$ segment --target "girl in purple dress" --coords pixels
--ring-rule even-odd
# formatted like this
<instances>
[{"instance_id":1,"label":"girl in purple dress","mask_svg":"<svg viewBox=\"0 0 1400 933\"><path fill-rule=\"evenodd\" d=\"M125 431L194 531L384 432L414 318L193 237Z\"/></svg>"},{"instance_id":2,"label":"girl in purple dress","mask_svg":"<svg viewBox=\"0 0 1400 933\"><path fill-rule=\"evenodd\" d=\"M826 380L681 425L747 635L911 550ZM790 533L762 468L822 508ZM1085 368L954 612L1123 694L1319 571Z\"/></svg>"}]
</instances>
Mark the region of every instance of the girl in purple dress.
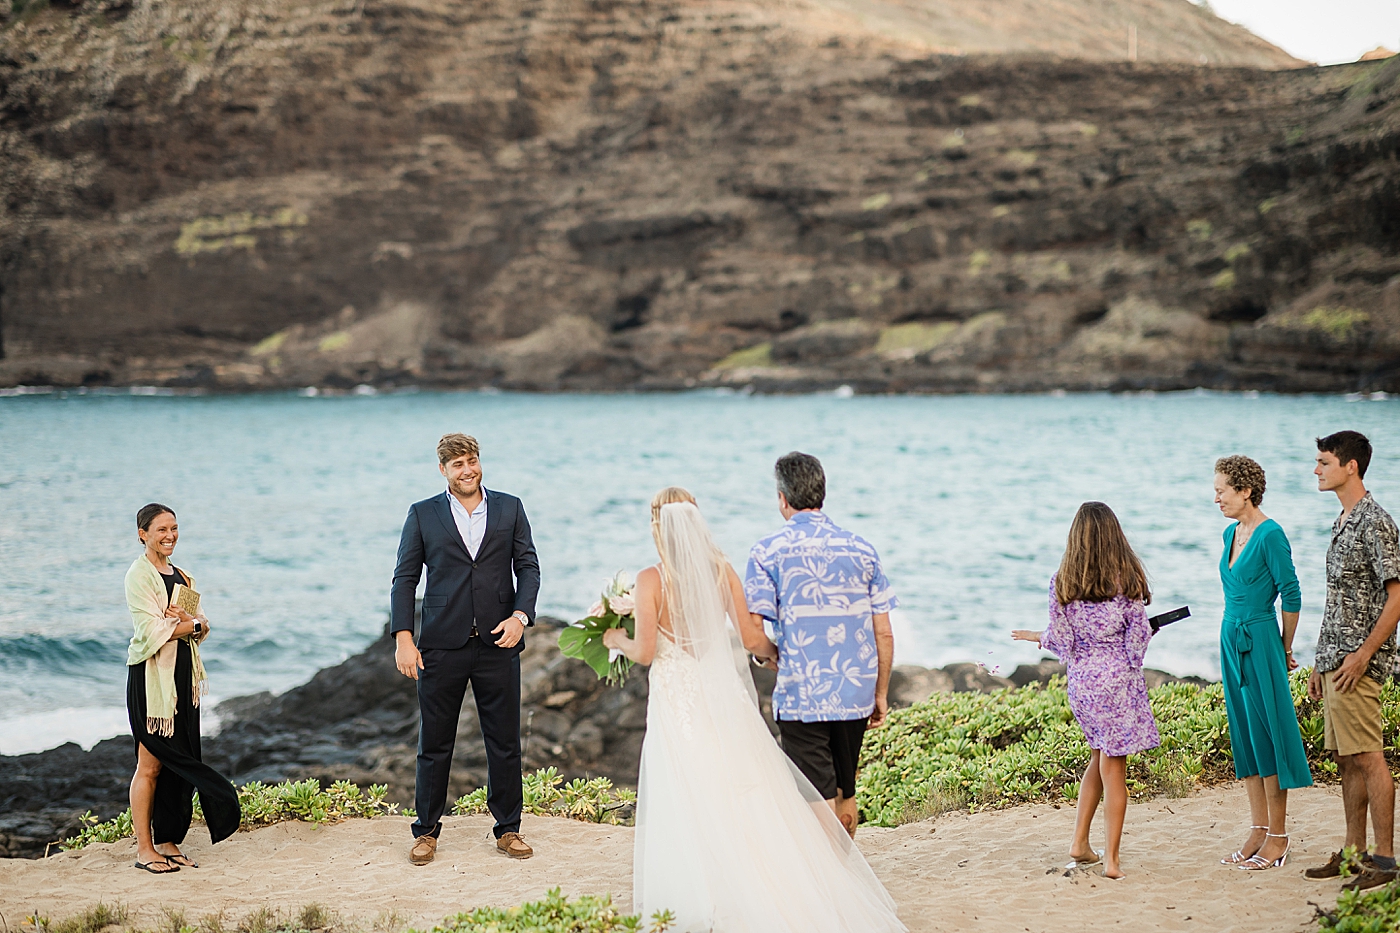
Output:
<instances>
[{"instance_id":1,"label":"girl in purple dress","mask_svg":"<svg viewBox=\"0 0 1400 933\"><path fill-rule=\"evenodd\" d=\"M1124 878L1118 858L1127 800L1126 757L1161 744L1142 671L1143 660L1152 632L1144 610L1151 597L1145 573L1111 508L1098 501L1082 504L1073 521L1061 566L1050 582L1050 623L1045 631L1014 630L1013 639L1033 641L1057 655L1067 666L1069 704L1092 752L1080 786L1075 831L1070 853L1076 864L1087 865L1103 859L1106 878ZM1107 828L1105 851L1097 853L1089 845L1089 832L1101 795L1104 799Z\"/></svg>"}]
</instances>

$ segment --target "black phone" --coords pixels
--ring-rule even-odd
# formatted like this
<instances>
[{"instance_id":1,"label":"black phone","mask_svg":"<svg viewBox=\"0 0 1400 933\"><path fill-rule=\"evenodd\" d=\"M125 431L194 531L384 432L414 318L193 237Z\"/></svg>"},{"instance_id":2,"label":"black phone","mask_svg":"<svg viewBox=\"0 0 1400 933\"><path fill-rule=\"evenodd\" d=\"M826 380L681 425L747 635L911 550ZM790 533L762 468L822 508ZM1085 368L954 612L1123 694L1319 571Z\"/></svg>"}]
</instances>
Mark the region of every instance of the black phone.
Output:
<instances>
[{"instance_id":1,"label":"black phone","mask_svg":"<svg viewBox=\"0 0 1400 933\"><path fill-rule=\"evenodd\" d=\"M1154 633L1158 631L1164 626L1186 618L1191 615L1189 607L1181 607L1149 618L1148 621Z\"/></svg>"}]
</instances>

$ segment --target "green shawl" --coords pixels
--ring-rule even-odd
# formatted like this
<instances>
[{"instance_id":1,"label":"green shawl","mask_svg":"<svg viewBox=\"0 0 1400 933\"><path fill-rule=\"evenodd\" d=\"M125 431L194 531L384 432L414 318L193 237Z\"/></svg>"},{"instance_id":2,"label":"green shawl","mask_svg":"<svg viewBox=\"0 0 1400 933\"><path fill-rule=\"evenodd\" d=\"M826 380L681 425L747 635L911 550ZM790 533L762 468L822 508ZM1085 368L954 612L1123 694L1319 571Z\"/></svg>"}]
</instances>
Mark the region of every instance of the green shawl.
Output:
<instances>
[{"instance_id":1,"label":"green shawl","mask_svg":"<svg viewBox=\"0 0 1400 933\"><path fill-rule=\"evenodd\" d=\"M147 709L147 732L167 737L173 736L177 702L175 675L177 642L171 638L178 620L164 615L169 602L162 576L143 551L130 567L125 578L125 592L135 631L128 650L128 666L145 663L145 686ZM198 649L198 639L186 635L192 657L192 700L196 708L207 689L207 680ZM194 578L186 574L188 585L194 589Z\"/></svg>"}]
</instances>

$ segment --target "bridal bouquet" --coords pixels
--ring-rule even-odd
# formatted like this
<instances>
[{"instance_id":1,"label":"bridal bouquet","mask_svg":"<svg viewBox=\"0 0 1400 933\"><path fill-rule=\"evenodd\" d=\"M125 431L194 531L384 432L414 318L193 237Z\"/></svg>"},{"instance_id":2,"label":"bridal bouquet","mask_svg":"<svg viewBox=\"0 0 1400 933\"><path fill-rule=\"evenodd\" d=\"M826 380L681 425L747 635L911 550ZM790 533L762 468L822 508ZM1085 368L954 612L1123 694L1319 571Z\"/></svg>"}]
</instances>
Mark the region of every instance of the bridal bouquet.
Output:
<instances>
[{"instance_id":1,"label":"bridal bouquet","mask_svg":"<svg viewBox=\"0 0 1400 933\"><path fill-rule=\"evenodd\" d=\"M598 601L590 608L588 616L575 622L561 632L558 642L561 653L566 656L580 659L589 665L599 677L614 686L621 684L634 663L619 653L611 652L602 642L604 632L613 628L624 628L629 637L635 637L634 603L632 594L634 583L625 571L620 571L606 585Z\"/></svg>"}]
</instances>

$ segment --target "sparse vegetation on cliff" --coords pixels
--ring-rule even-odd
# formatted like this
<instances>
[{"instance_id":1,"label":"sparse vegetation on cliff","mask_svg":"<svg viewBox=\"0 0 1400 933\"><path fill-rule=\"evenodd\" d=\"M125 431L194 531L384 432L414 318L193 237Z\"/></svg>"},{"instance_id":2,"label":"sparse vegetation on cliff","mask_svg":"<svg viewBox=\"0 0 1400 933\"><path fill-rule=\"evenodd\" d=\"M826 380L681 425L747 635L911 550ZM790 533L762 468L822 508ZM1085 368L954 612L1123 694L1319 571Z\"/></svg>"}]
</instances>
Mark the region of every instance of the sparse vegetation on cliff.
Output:
<instances>
[{"instance_id":1,"label":"sparse vegetation on cliff","mask_svg":"<svg viewBox=\"0 0 1400 933\"><path fill-rule=\"evenodd\" d=\"M1297 390L1399 389L1395 218L1400 200L1386 170L1400 124L1400 61L1277 72L1298 63L1245 31L1182 3L1142 7L1144 43L1132 67L1118 61L1118 28L1091 16L1044 15L1033 38L940 0L964 50L1048 52L1057 58L928 54L937 26L890 3L839 34L803 5L669 0L640 5L564 0L536 9L521 34L522 1L371 3L189 0L178 4L22 0L0 34L0 285L5 299L0 386L139 384L215 389L373 384L600 390L728 385L768 390L955 391L1217 387ZM1367 314L1365 342L1286 325L1319 305ZM1197 325L1124 334L1102 324L1103 311L1151 305ZM974 338L892 347L884 334L909 322L956 326L985 314ZM855 319L863 332L831 340L808 328ZM731 355L769 342L773 359ZM299 327L274 353L260 342ZM1198 65L1208 35L1211 68Z\"/></svg>"}]
</instances>

